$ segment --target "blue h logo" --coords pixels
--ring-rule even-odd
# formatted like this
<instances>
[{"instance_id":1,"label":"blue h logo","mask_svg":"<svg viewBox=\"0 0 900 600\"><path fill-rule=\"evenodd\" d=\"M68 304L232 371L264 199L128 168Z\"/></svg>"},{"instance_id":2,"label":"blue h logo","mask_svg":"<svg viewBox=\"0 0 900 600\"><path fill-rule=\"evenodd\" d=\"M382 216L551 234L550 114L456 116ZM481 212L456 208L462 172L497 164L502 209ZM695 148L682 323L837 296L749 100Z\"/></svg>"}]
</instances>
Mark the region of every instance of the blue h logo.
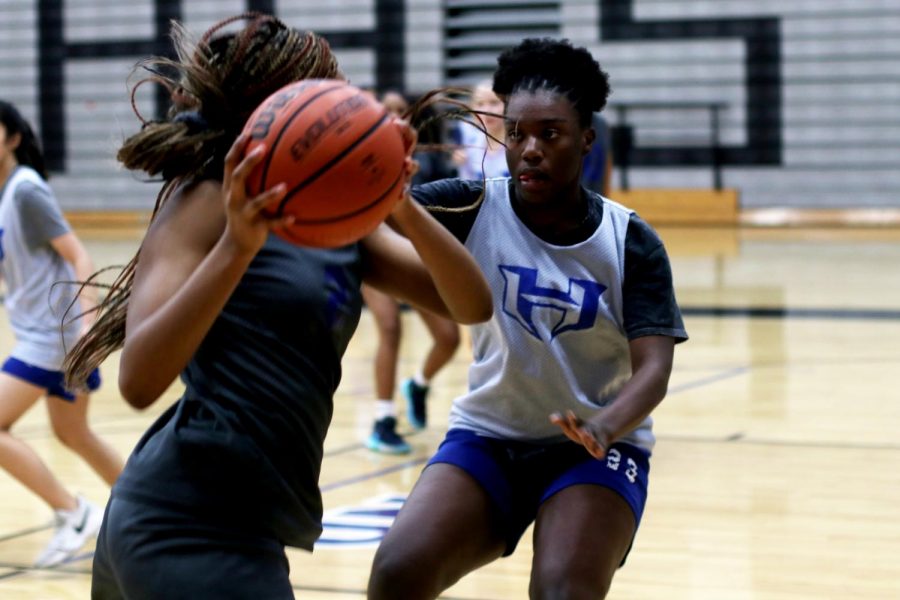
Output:
<instances>
[{"instance_id":1,"label":"blue h logo","mask_svg":"<svg viewBox=\"0 0 900 600\"><path fill-rule=\"evenodd\" d=\"M594 325L598 313L599 299L606 287L594 281L569 278L567 291L537 286L538 271L530 268L500 265L500 270L505 282L503 301L503 312L514 319L536 338L542 339L533 319L533 312L535 307L549 308L556 312L560 313L560 317L552 327L550 333L551 340L565 331L587 329Z\"/></svg>"}]
</instances>

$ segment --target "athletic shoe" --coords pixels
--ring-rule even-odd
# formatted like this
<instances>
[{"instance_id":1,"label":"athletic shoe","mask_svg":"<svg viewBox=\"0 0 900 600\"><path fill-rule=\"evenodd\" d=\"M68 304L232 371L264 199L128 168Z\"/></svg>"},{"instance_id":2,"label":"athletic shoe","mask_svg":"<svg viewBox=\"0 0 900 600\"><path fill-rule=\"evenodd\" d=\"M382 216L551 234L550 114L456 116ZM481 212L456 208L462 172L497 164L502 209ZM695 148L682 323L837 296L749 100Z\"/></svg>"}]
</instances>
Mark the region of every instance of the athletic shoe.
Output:
<instances>
[{"instance_id":1,"label":"athletic shoe","mask_svg":"<svg viewBox=\"0 0 900 600\"><path fill-rule=\"evenodd\" d=\"M56 566L72 558L89 539L97 535L102 522L103 512L100 508L79 495L77 499L79 505L72 511L58 510L55 515L56 527L54 535L48 544L35 561L35 567L51 567Z\"/></svg>"},{"instance_id":2,"label":"athletic shoe","mask_svg":"<svg viewBox=\"0 0 900 600\"><path fill-rule=\"evenodd\" d=\"M389 416L375 421L373 431L366 442L366 447L375 452L387 454L407 454L411 452L411 448L400 435L396 433L396 418Z\"/></svg>"},{"instance_id":3,"label":"athletic shoe","mask_svg":"<svg viewBox=\"0 0 900 600\"><path fill-rule=\"evenodd\" d=\"M427 425L427 411L426 402L429 390L429 386L420 386L411 378L404 381L402 385L403 394L407 402L407 417L410 424L415 430L423 430Z\"/></svg>"}]
</instances>

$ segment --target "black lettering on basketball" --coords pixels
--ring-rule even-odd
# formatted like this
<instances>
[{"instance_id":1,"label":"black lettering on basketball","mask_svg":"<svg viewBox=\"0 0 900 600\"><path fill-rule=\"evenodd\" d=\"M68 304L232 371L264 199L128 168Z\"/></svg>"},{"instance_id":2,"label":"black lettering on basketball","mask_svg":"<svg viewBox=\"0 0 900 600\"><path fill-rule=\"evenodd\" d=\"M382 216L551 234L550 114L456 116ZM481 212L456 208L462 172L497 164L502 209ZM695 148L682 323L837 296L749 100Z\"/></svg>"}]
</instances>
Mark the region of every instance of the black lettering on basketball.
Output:
<instances>
[{"instance_id":1,"label":"black lettering on basketball","mask_svg":"<svg viewBox=\"0 0 900 600\"><path fill-rule=\"evenodd\" d=\"M264 139L267 137L272 124L275 120L279 111L283 108L298 94L299 90L295 89L289 89L276 94L268 104L262 110L253 124L250 132L251 138L255 140Z\"/></svg>"},{"instance_id":2,"label":"black lettering on basketball","mask_svg":"<svg viewBox=\"0 0 900 600\"><path fill-rule=\"evenodd\" d=\"M338 124L347 121L348 117L362 110L368 103L367 99L360 93L338 102L323 115L309 126L301 137L292 144L290 151L294 161L301 161L314 147L321 138Z\"/></svg>"}]
</instances>

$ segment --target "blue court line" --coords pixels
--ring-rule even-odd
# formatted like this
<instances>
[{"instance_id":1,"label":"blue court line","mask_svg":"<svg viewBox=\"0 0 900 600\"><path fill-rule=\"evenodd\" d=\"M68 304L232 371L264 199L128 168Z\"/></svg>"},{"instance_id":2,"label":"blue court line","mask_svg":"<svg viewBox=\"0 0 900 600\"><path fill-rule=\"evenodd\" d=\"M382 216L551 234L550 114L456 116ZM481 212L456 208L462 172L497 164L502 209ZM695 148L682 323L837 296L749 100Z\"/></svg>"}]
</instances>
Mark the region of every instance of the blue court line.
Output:
<instances>
[{"instance_id":1,"label":"blue court line","mask_svg":"<svg viewBox=\"0 0 900 600\"><path fill-rule=\"evenodd\" d=\"M390 473L402 470L419 465L423 464L428 461L428 457L423 458L419 458L408 461L369 473L353 477L326 485L320 486L322 492L330 491L342 487L375 478Z\"/></svg>"},{"instance_id":2,"label":"blue court line","mask_svg":"<svg viewBox=\"0 0 900 600\"><path fill-rule=\"evenodd\" d=\"M873 320L900 320L900 310L878 309L805 308L773 307L727 307L705 306L681 306L682 315L691 316L724 317L769 318L844 319Z\"/></svg>"}]
</instances>

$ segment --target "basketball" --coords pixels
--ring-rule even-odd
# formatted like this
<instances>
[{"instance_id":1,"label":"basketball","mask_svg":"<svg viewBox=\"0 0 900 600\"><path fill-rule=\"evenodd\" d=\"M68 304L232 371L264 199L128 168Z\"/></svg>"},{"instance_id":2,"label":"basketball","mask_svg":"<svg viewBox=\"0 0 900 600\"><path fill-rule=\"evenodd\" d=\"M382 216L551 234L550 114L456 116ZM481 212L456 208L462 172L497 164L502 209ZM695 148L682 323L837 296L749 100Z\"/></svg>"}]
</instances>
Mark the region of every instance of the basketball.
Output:
<instances>
[{"instance_id":1,"label":"basketball","mask_svg":"<svg viewBox=\"0 0 900 600\"><path fill-rule=\"evenodd\" d=\"M371 232L388 216L403 194L406 151L402 134L384 107L371 95L343 81L318 79L300 81L285 86L267 98L251 115L244 129L252 138L246 149L248 153L263 142L268 148L266 156L250 175L247 182L248 193L257 194L283 181L289 190L276 209L266 209L269 216L292 215L295 220L291 226L277 229L276 233L291 242L306 246L332 248L355 242Z\"/></svg>"}]
</instances>

